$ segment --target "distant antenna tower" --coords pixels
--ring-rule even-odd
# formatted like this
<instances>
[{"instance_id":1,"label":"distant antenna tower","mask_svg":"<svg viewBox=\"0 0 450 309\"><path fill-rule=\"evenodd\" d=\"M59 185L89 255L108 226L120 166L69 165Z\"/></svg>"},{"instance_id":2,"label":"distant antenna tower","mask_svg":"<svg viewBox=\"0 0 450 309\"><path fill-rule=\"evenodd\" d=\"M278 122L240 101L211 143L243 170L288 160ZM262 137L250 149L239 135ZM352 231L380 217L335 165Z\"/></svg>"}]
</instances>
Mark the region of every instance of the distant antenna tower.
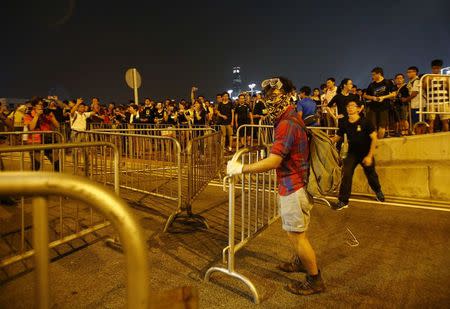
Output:
<instances>
[{"instance_id":1,"label":"distant antenna tower","mask_svg":"<svg viewBox=\"0 0 450 309\"><path fill-rule=\"evenodd\" d=\"M233 67L233 81L232 86L233 92L237 97L241 92L242 86L242 82L240 73L241 69L240 67Z\"/></svg>"}]
</instances>

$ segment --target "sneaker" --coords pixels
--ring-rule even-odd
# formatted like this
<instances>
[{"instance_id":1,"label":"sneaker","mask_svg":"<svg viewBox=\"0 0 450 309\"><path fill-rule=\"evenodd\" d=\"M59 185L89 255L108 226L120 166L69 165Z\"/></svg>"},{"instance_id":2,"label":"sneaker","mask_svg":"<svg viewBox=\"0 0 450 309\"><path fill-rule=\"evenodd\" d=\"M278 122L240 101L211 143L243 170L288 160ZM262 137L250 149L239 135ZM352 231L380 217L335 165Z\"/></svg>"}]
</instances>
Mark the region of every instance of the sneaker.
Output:
<instances>
[{"instance_id":1,"label":"sneaker","mask_svg":"<svg viewBox=\"0 0 450 309\"><path fill-rule=\"evenodd\" d=\"M337 203L333 205L332 203L332 209L335 210L339 211L343 209L348 208L348 203L345 203L341 201L338 201Z\"/></svg>"},{"instance_id":2,"label":"sneaker","mask_svg":"<svg viewBox=\"0 0 450 309\"><path fill-rule=\"evenodd\" d=\"M385 202L385 197L382 191L380 191L376 193L376 200L379 202Z\"/></svg>"},{"instance_id":3,"label":"sneaker","mask_svg":"<svg viewBox=\"0 0 450 309\"><path fill-rule=\"evenodd\" d=\"M305 296L320 293L325 291L325 285L321 277L319 272L318 278L314 279L308 275L306 277L306 281L304 282L298 282L292 283L286 286L286 290L293 294Z\"/></svg>"},{"instance_id":4,"label":"sneaker","mask_svg":"<svg viewBox=\"0 0 450 309\"><path fill-rule=\"evenodd\" d=\"M298 257L298 256L295 255L292 259L292 261L291 262L287 262L277 265L277 267L276 268L284 272L288 273L299 272L306 273L306 269L305 268Z\"/></svg>"}]
</instances>

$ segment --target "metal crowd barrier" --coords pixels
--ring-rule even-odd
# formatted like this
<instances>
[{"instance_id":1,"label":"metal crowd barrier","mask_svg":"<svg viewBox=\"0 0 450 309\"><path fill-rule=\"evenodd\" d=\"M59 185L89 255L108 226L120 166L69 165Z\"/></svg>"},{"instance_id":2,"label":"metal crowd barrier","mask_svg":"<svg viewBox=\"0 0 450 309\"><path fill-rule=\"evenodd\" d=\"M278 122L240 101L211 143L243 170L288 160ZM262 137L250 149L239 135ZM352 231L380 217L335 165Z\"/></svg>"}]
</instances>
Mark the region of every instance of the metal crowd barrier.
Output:
<instances>
[{"instance_id":1,"label":"metal crowd barrier","mask_svg":"<svg viewBox=\"0 0 450 309\"><path fill-rule=\"evenodd\" d=\"M249 147L261 146L265 146L270 148L273 143L275 137L274 134L274 125L263 125L243 125L238 128L236 133L237 141L237 149ZM337 133L338 128L334 127L318 127L312 126L307 128L311 130L321 130L325 131L329 135L333 135Z\"/></svg>"},{"instance_id":2,"label":"metal crowd barrier","mask_svg":"<svg viewBox=\"0 0 450 309\"><path fill-rule=\"evenodd\" d=\"M220 130L220 125L203 125L181 124L160 124L138 123L131 124L125 123L116 124L94 123L90 123L88 126L88 130L92 130L115 129L159 129L159 130L171 128L182 129L180 128L203 129L212 129L219 132Z\"/></svg>"},{"instance_id":3,"label":"metal crowd barrier","mask_svg":"<svg viewBox=\"0 0 450 309\"><path fill-rule=\"evenodd\" d=\"M208 182L218 174L221 168L222 158L220 147L220 134L216 132L207 135L204 129L198 130L202 134L189 140L185 148L181 147L181 142L174 137L142 134L116 133L112 131L91 131L83 132L90 141L106 141L117 145L121 156L121 170L120 187L129 191L141 193L174 202L175 206L170 213L165 225L164 232L168 229L177 218L186 217L201 221L207 228L206 219L192 213L192 202L199 192L205 188ZM172 129L173 132L185 132L185 129ZM208 171L200 172L202 168ZM156 132L152 130L148 132Z\"/></svg>"},{"instance_id":4,"label":"metal crowd barrier","mask_svg":"<svg viewBox=\"0 0 450 309\"><path fill-rule=\"evenodd\" d=\"M124 249L127 271L127 308L148 308L148 263L146 257L146 245L142 230L124 201L117 196L98 185L83 178L55 173L15 172L3 172L0 178L0 196L19 195L25 195L32 198L33 228L33 247L28 256L34 255L36 276L35 283L35 307L40 308L50 308L49 283L49 249L52 245L49 241L48 216L49 196L55 195L69 197L90 205L108 219L118 232ZM74 236L80 237L84 235L81 232Z\"/></svg>"},{"instance_id":5,"label":"metal crowd barrier","mask_svg":"<svg viewBox=\"0 0 450 309\"><path fill-rule=\"evenodd\" d=\"M55 131L16 131L14 132L0 132L0 146L8 146L29 145L52 144L61 143L65 143L66 139L62 133Z\"/></svg>"},{"instance_id":6,"label":"metal crowd barrier","mask_svg":"<svg viewBox=\"0 0 450 309\"><path fill-rule=\"evenodd\" d=\"M58 157L58 170L66 175L71 173L89 178L104 185L112 184L116 193L119 194L119 151L115 145L108 143L73 143L69 144L37 145L6 147L0 147L0 159L6 169L23 172L33 170L33 161L39 154L40 170L54 171L55 166L52 161L49 165L43 158L51 153L52 158ZM67 200L60 199L52 202L51 212L53 233L49 248L53 248L95 232L109 226L108 222L94 213L92 208L86 208ZM10 251L1 253L0 268L4 267L32 256L33 252L27 245L27 237L31 224L28 217L29 203L22 195L19 208L12 208L18 221L19 230L12 230L5 225L1 227L2 235L2 241L8 245ZM0 178L4 177L5 173L1 171ZM68 155L66 151L72 151Z\"/></svg>"},{"instance_id":7,"label":"metal crowd barrier","mask_svg":"<svg viewBox=\"0 0 450 309\"><path fill-rule=\"evenodd\" d=\"M213 267L208 270L205 275L205 281L209 281L212 274L216 272L220 272L237 279L244 283L250 290L253 296L254 302L258 304L260 302L260 298L256 288L250 280L235 270L235 253L242 248L252 239L268 226L279 218L279 210L277 202L278 197L277 190L277 181L275 169L264 173L248 174L233 177L227 176L224 179L224 188L228 180L229 200L229 224L228 245L223 251L223 257L227 264L227 268L219 267ZM257 147L253 149L246 148L238 150L233 157L232 161L241 161L245 164L250 164L265 158L264 153L267 153L267 147ZM240 193L240 197L236 201L236 190Z\"/></svg>"},{"instance_id":8,"label":"metal crowd barrier","mask_svg":"<svg viewBox=\"0 0 450 309\"><path fill-rule=\"evenodd\" d=\"M192 128L175 127L171 126L159 128L136 128L114 129L99 129L89 130L92 131L111 132L115 133L132 134L144 135L157 136L172 137L178 140L183 151L187 148L189 141L200 136L211 133L215 132L219 132L210 127L205 126Z\"/></svg>"},{"instance_id":9,"label":"metal crowd barrier","mask_svg":"<svg viewBox=\"0 0 450 309\"><path fill-rule=\"evenodd\" d=\"M450 75L434 74L425 74L420 78L419 97L419 122L424 122L424 115L450 115Z\"/></svg>"}]
</instances>

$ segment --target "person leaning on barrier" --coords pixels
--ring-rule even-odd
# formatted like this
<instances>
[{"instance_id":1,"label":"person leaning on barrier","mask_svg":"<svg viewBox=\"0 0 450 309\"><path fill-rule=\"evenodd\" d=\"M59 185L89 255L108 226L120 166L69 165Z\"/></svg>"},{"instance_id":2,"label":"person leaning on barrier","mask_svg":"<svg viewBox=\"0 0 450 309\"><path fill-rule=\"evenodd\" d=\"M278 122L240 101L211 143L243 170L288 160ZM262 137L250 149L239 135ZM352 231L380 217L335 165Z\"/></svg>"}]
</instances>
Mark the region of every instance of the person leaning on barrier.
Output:
<instances>
[{"instance_id":1,"label":"person leaning on barrier","mask_svg":"<svg viewBox=\"0 0 450 309\"><path fill-rule=\"evenodd\" d=\"M296 253L296 257L293 262L283 263L277 267L284 272L307 272L306 282L296 282L287 286L289 292L300 295L308 295L322 292L326 289L317 265L315 253L306 235L310 219L310 212L313 206L313 200L306 190L309 168L309 147L307 134L303 122L290 102L294 89L292 82L282 77L278 77L263 82L262 86L275 117L275 140L268 158L252 164L244 165L238 162L228 161L227 172L230 176L245 173L262 173L276 168L277 174L280 209L283 227L287 234L290 242Z\"/></svg>"},{"instance_id":2,"label":"person leaning on barrier","mask_svg":"<svg viewBox=\"0 0 450 309\"><path fill-rule=\"evenodd\" d=\"M52 131L56 129L60 126L52 111L46 108L44 110L44 103L41 98L36 98L31 101L32 111L24 117L24 125L28 131ZM55 142L52 135L33 134L26 140L31 144L51 144ZM52 150L45 150L44 155L53 163L54 171L59 171L59 163L58 154L53 153ZM29 154L32 159L32 170L39 170L41 166L40 161L40 152L34 151Z\"/></svg>"},{"instance_id":3,"label":"person leaning on barrier","mask_svg":"<svg viewBox=\"0 0 450 309\"><path fill-rule=\"evenodd\" d=\"M339 142L347 134L349 148L343 163L343 174L337 204L333 207L336 211L347 207L351 193L352 184L352 180L355 168L359 165L361 165L368 180L370 186L376 194L376 199L381 202L385 200L375 168L374 154L377 140L377 133L371 122L359 115L361 109L360 102L350 101L347 105L348 118L343 121L340 125L336 135L331 139L335 143Z\"/></svg>"},{"instance_id":4,"label":"person leaning on barrier","mask_svg":"<svg viewBox=\"0 0 450 309\"><path fill-rule=\"evenodd\" d=\"M450 113L450 91L449 87L450 81L450 77L427 76L423 79L423 83L422 87L425 89L426 97L429 101L424 103L428 105L427 111L435 113L430 114L427 116L429 123L431 133L434 132L435 122L437 113L441 123L443 132L449 131L450 114L443 114L446 113ZM440 75L443 67L443 61L439 59L436 59L431 62L431 74Z\"/></svg>"}]
</instances>

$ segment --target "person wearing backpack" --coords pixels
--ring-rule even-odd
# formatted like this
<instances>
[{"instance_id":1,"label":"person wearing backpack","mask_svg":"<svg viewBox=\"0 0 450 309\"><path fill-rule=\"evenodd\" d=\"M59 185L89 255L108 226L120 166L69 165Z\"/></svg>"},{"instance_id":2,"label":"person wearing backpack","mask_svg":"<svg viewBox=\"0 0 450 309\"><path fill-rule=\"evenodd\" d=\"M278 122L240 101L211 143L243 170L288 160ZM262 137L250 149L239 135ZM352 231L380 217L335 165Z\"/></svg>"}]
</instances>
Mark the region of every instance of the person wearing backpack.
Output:
<instances>
[{"instance_id":1,"label":"person wearing backpack","mask_svg":"<svg viewBox=\"0 0 450 309\"><path fill-rule=\"evenodd\" d=\"M343 170L342 181L340 186L338 200L337 204L332 207L336 210L340 210L348 207L349 199L351 194L352 180L355 168L359 165L361 165L368 180L370 186L376 194L376 199L380 202L384 202L385 200L375 168L374 154L377 141L377 133L372 123L365 118L360 117L361 106L359 102L349 101L346 107L348 115L348 119L344 120L340 125L336 135L331 139L335 143L339 142L346 134L348 140L349 148L343 162Z\"/></svg>"},{"instance_id":2,"label":"person wearing backpack","mask_svg":"<svg viewBox=\"0 0 450 309\"><path fill-rule=\"evenodd\" d=\"M306 189L309 175L309 145L307 131L302 119L298 117L296 109L290 102L295 93L295 89L291 81L282 77L278 77L263 81L262 85L272 114L275 119L274 125L275 129L275 138L270 154L267 158L252 164L243 165L239 162L228 161L227 174L231 176L246 173L262 173L273 169L277 170L278 189L280 205L280 211L284 230L287 232L288 238L295 252L294 261L281 264L277 268L285 272L307 272L306 282L296 282L286 287L289 292L299 295L310 295L325 291L325 285L318 268L315 253L306 235L310 219L310 212L313 206L313 200Z\"/></svg>"}]
</instances>

